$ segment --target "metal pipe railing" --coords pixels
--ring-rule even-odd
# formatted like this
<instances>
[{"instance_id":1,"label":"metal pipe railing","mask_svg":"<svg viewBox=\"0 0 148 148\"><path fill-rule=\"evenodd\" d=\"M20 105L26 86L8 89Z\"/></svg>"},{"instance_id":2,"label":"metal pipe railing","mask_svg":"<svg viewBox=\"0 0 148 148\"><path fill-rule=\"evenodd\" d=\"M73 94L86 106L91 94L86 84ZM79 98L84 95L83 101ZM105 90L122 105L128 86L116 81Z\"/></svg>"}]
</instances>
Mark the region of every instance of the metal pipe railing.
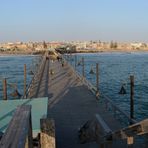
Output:
<instances>
[{"instance_id":1,"label":"metal pipe railing","mask_svg":"<svg viewBox=\"0 0 148 148\"><path fill-rule=\"evenodd\" d=\"M67 60L63 57L63 58L67 63L68 65L80 80L82 80L83 84L85 84L92 93L98 98L102 97L102 98L106 99L103 101L105 101L111 105L114 110L115 115L117 111L119 113L122 115L127 119L130 124L133 123L131 124L138 122L134 119L130 118L130 116L119 107L115 104L113 102L111 99L100 92L97 93L99 93L98 97L96 94L97 90L97 88L84 77L69 64Z\"/></svg>"}]
</instances>

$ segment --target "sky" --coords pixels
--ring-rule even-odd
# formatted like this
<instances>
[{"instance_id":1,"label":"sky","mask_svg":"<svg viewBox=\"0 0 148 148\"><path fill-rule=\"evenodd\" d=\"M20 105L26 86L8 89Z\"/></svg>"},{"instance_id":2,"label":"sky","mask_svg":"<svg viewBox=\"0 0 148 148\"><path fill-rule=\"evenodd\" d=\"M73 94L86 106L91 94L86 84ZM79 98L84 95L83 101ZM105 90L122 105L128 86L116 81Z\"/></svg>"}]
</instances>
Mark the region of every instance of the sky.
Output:
<instances>
[{"instance_id":1,"label":"sky","mask_svg":"<svg viewBox=\"0 0 148 148\"><path fill-rule=\"evenodd\" d=\"M148 42L148 0L0 0L0 42L12 42L21 41L25 42L34 41L82 41L97 40L106 41L131 42Z\"/></svg>"}]
</instances>

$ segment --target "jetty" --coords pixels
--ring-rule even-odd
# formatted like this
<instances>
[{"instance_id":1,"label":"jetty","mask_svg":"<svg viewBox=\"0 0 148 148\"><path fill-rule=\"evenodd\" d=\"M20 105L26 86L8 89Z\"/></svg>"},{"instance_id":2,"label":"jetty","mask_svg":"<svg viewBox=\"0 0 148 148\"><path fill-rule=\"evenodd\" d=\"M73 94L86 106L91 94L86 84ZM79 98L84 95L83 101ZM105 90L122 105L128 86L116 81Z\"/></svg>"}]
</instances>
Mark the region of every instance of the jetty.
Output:
<instances>
[{"instance_id":1,"label":"jetty","mask_svg":"<svg viewBox=\"0 0 148 148\"><path fill-rule=\"evenodd\" d=\"M33 138L33 133L32 124L34 124L32 118L33 114L32 113L31 106L33 103L29 105L24 103L16 109L14 114L7 128L0 141L0 146L5 148L10 147L24 147L63 148L110 148L118 148L133 147L137 148L142 147L146 147L147 144L143 135L146 135L148 132L148 119L139 122L130 117L110 100L111 99L107 97L100 92L97 87L88 82L82 71L82 75L75 70L75 67L72 67L65 57L61 55L57 54L57 55L61 56L61 59L53 59L47 52L42 58L42 60L38 68L38 70L34 75L31 82L25 92L21 100L28 100L39 101L44 104L40 109L40 104L38 103L38 113L42 109L48 112L45 117L39 116L40 120L40 128L38 131L39 136L37 138L37 146L33 145Z\"/></svg>"}]
</instances>

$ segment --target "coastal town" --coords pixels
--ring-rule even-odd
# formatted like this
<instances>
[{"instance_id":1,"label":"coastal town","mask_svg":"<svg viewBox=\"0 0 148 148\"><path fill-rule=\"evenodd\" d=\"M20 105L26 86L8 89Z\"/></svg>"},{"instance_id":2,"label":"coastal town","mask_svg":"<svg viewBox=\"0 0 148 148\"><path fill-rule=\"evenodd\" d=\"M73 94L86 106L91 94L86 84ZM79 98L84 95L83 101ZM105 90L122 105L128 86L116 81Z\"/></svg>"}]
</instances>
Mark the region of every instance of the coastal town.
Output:
<instances>
[{"instance_id":1,"label":"coastal town","mask_svg":"<svg viewBox=\"0 0 148 148\"><path fill-rule=\"evenodd\" d=\"M36 53L41 51L45 49L59 49L64 51L64 50L72 52L79 52L77 53L86 52L84 53L91 52L110 52L117 51L115 52L122 51L126 52L139 51L148 51L148 43L140 42L124 43L112 41L110 42L99 41L101 40L97 41L71 41L59 42L55 41L49 42L41 41L43 42L16 42L0 43L0 53L27 53Z\"/></svg>"}]
</instances>

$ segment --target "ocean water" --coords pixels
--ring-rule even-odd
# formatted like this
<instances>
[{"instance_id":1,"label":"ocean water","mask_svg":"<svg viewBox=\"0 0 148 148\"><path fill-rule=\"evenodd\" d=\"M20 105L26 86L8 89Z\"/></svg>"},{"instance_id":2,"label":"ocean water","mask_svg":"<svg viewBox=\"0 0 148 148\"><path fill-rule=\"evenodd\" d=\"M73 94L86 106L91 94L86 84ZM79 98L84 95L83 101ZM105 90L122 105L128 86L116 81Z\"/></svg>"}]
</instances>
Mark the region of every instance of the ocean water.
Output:
<instances>
[{"instance_id":1,"label":"ocean water","mask_svg":"<svg viewBox=\"0 0 148 148\"><path fill-rule=\"evenodd\" d=\"M0 99L3 99L3 94L2 83L4 78L7 78L7 91L8 99L17 99L17 97L13 97L11 94L14 92L16 87L17 87L18 92L22 95L23 95L24 81L24 64L26 64L27 68L27 86L31 80L32 75L29 74L30 70L32 70L34 66L34 62L40 57L36 56L28 56L24 55L18 56L12 55L10 56L0 56Z\"/></svg>"},{"instance_id":2,"label":"ocean water","mask_svg":"<svg viewBox=\"0 0 148 148\"><path fill-rule=\"evenodd\" d=\"M135 115L134 115L136 119L143 119L148 117L148 52L135 52L131 53L106 53L84 54L76 54L77 58L77 65L81 61L82 57L84 57L85 65L85 74L88 80L96 86L96 79L95 74L89 74L90 70L93 69L95 73L95 67L96 63L99 63L99 88L101 92L107 96L112 100L125 111L129 114L130 106L130 75L134 75L135 80L134 95ZM31 80L32 75L29 74L30 70L35 70L35 63L41 59L37 56L0 56L0 99L3 99L2 88L2 81L4 77L7 77L8 89L8 99L17 99L11 96L14 91L14 87L11 86L11 84L17 84L17 88L20 94L23 94L24 81L24 77L23 73L24 65L25 63L27 66L27 85ZM123 83L124 83L127 94L123 95L120 95L119 92ZM69 61L74 67L75 59L75 55L71 55L73 56L69 56ZM82 66L76 65L76 70L82 73Z\"/></svg>"},{"instance_id":3,"label":"ocean water","mask_svg":"<svg viewBox=\"0 0 148 148\"><path fill-rule=\"evenodd\" d=\"M143 119L148 117L148 52L133 52L131 53L108 53L80 54L76 54L77 59L76 66L77 71L82 74L82 65L78 66L78 64L81 60L83 56L84 57L85 69L85 75L88 80L96 86L96 78L95 74L91 74L89 73L92 68L95 73L95 67L96 63L99 63L99 87L100 91L111 99L116 104L125 111L129 114L130 108L130 75L134 75L135 86L134 87L134 117L138 120ZM123 84L125 84L124 87L127 93L123 95L119 94L120 89ZM73 56L69 56L69 61L74 67L75 59L75 55L71 55Z\"/></svg>"}]
</instances>

